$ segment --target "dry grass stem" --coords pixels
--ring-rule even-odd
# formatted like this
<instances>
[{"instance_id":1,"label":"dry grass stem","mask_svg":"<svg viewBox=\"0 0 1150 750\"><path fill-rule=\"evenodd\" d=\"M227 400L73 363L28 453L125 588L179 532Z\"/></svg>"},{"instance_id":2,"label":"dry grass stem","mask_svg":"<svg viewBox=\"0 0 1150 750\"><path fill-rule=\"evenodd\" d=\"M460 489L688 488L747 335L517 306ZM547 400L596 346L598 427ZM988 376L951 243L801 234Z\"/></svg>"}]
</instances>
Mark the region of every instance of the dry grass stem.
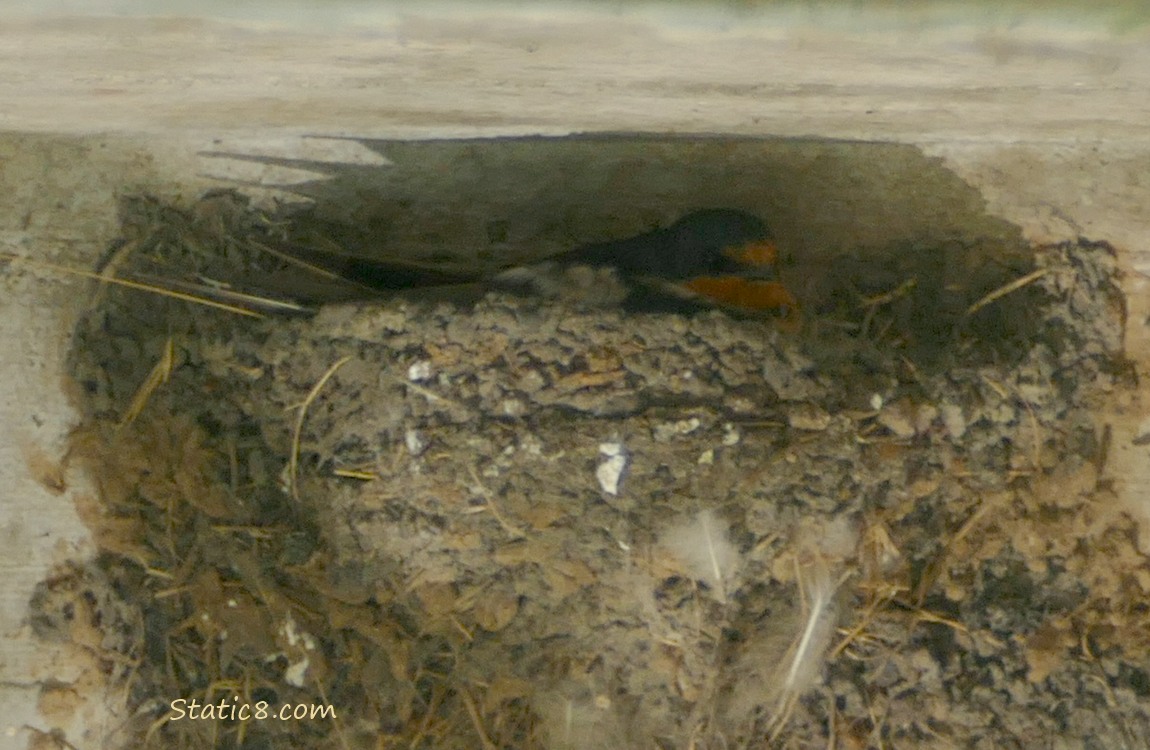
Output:
<instances>
[{"instance_id":1,"label":"dry grass stem","mask_svg":"<svg viewBox=\"0 0 1150 750\"><path fill-rule=\"evenodd\" d=\"M190 294L202 299L210 299L227 304L233 304L237 307L274 314L312 314L311 308L290 301L236 291L227 287L223 282L199 283L164 277L158 277L145 274L132 274L127 280L149 284L176 292Z\"/></svg>"},{"instance_id":2,"label":"dry grass stem","mask_svg":"<svg viewBox=\"0 0 1150 750\"><path fill-rule=\"evenodd\" d=\"M883 592L880 596L876 596L863 613L857 624L850 629L843 638L830 652L828 658L832 660L836 658L856 640L860 638L877 616L881 608L893 601L902 588L892 587L888 590Z\"/></svg>"},{"instance_id":3,"label":"dry grass stem","mask_svg":"<svg viewBox=\"0 0 1150 750\"><path fill-rule=\"evenodd\" d=\"M333 471L334 475L339 477L359 480L364 481L373 481L379 479L379 475L373 471L366 470L344 469L340 468Z\"/></svg>"},{"instance_id":4,"label":"dry grass stem","mask_svg":"<svg viewBox=\"0 0 1150 750\"><path fill-rule=\"evenodd\" d=\"M903 282L893 289L883 293L869 297L862 297L860 301L860 306L867 308L872 308L888 304L904 296L914 289L917 284L917 279L912 277Z\"/></svg>"},{"instance_id":5,"label":"dry grass stem","mask_svg":"<svg viewBox=\"0 0 1150 750\"><path fill-rule=\"evenodd\" d=\"M484 750L498 750L497 746L490 740L482 724L482 719L474 702L468 690L465 688L460 691L460 696L474 727L475 731L479 738Z\"/></svg>"},{"instance_id":6,"label":"dry grass stem","mask_svg":"<svg viewBox=\"0 0 1150 750\"><path fill-rule=\"evenodd\" d=\"M484 508L490 510L493 516L498 522L513 539L525 538L528 535L521 529L508 522L505 518L499 511L494 501L492 492L484 485L474 467L472 466L468 470L479 492L484 499Z\"/></svg>"},{"instance_id":7,"label":"dry grass stem","mask_svg":"<svg viewBox=\"0 0 1150 750\"><path fill-rule=\"evenodd\" d=\"M1027 274L992 291L974 303L965 311L964 315L969 316L986 306L1007 295L1024 287L1049 273L1050 269L1042 268Z\"/></svg>"},{"instance_id":8,"label":"dry grass stem","mask_svg":"<svg viewBox=\"0 0 1150 750\"><path fill-rule=\"evenodd\" d=\"M114 282L120 267L124 265L142 242L137 238L126 242L118 248L111 252L97 268L100 279L95 293L92 298L90 305L93 309L104 302L109 281Z\"/></svg>"},{"instance_id":9,"label":"dry grass stem","mask_svg":"<svg viewBox=\"0 0 1150 750\"><path fill-rule=\"evenodd\" d=\"M311 404L318 396L326 384L339 368L352 359L351 355L347 355L335 362L321 377L312 388L299 406L294 427L288 469L288 475L290 494L293 500L299 501L298 490L298 470L301 436L308 409Z\"/></svg>"},{"instance_id":10,"label":"dry grass stem","mask_svg":"<svg viewBox=\"0 0 1150 750\"><path fill-rule=\"evenodd\" d=\"M333 280L346 281L345 277L315 264L303 260L295 255L281 251L262 243L249 239L248 243L259 250L292 265L327 279Z\"/></svg>"},{"instance_id":11,"label":"dry grass stem","mask_svg":"<svg viewBox=\"0 0 1150 750\"><path fill-rule=\"evenodd\" d=\"M37 261L10 253L5 253L1 256L10 262L14 262L62 274L85 278L160 295L248 317L261 318L266 317L259 312L202 297L149 284L126 279L104 276L99 273L43 261Z\"/></svg>"},{"instance_id":12,"label":"dry grass stem","mask_svg":"<svg viewBox=\"0 0 1150 750\"><path fill-rule=\"evenodd\" d=\"M143 410L154 391L169 380L174 362L174 342L172 337L168 337L164 345L161 357L134 395L127 409L120 422L121 426L131 424Z\"/></svg>"}]
</instances>

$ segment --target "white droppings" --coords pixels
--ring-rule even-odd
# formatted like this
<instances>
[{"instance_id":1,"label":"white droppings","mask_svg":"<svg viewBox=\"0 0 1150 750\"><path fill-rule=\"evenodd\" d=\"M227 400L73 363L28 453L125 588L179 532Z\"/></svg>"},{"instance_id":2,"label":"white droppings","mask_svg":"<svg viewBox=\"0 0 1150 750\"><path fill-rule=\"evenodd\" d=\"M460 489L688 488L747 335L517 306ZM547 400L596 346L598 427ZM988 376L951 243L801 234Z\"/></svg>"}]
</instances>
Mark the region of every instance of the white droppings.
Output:
<instances>
[{"instance_id":1,"label":"white droppings","mask_svg":"<svg viewBox=\"0 0 1150 750\"><path fill-rule=\"evenodd\" d=\"M613 496L618 495L620 483L628 462L622 442L606 442L599 445L599 452L605 458L596 469L596 477L603 492Z\"/></svg>"},{"instance_id":2,"label":"white droppings","mask_svg":"<svg viewBox=\"0 0 1150 750\"><path fill-rule=\"evenodd\" d=\"M623 454L624 448L623 444L619 442L604 442L599 445L599 451L601 455L611 457Z\"/></svg>"},{"instance_id":3,"label":"white droppings","mask_svg":"<svg viewBox=\"0 0 1150 750\"><path fill-rule=\"evenodd\" d=\"M962 438L967 429L967 422L961 407L956 404L949 403L941 405L940 410L944 426L949 434L956 440Z\"/></svg>"},{"instance_id":4,"label":"white droppings","mask_svg":"<svg viewBox=\"0 0 1150 750\"><path fill-rule=\"evenodd\" d=\"M430 380L433 374L431 362L427 360L421 360L410 365L407 371L408 380L414 382L418 382Z\"/></svg>"},{"instance_id":5,"label":"white droppings","mask_svg":"<svg viewBox=\"0 0 1150 750\"><path fill-rule=\"evenodd\" d=\"M655 440L661 442L666 442L676 437L682 436L690 434L696 430L702 425L698 418L692 417L692 418L671 422L662 423L655 425L652 432Z\"/></svg>"},{"instance_id":6,"label":"white droppings","mask_svg":"<svg viewBox=\"0 0 1150 750\"><path fill-rule=\"evenodd\" d=\"M305 631L299 630L293 618L289 616L284 620L279 629L279 634L282 639L281 644L286 641L286 645L298 654L299 658L289 664L285 671L284 676L285 681L296 687L303 687L310 663L310 659L307 652L316 650L316 641L314 637Z\"/></svg>"},{"instance_id":7,"label":"white droppings","mask_svg":"<svg viewBox=\"0 0 1150 750\"><path fill-rule=\"evenodd\" d=\"M409 453L413 456L418 456L422 454L427 447L427 442L420 431L416 429L409 429L405 431L404 438L405 444Z\"/></svg>"},{"instance_id":8,"label":"white droppings","mask_svg":"<svg viewBox=\"0 0 1150 750\"><path fill-rule=\"evenodd\" d=\"M504 416L514 418L523 416L527 411L527 406L521 399L515 398L510 398L502 401L501 408Z\"/></svg>"},{"instance_id":9,"label":"white droppings","mask_svg":"<svg viewBox=\"0 0 1150 750\"><path fill-rule=\"evenodd\" d=\"M732 423L727 423L723 425L724 433L721 440L723 446L730 447L739 443L741 439L741 433Z\"/></svg>"},{"instance_id":10,"label":"white droppings","mask_svg":"<svg viewBox=\"0 0 1150 750\"><path fill-rule=\"evenodd\" d=\"M532 434L528 434L521 437L519 441L519 450L529 455L536 456L542 455L543 444L538 437Z\"/></svg>"},{"instance_id":11,"label":"white droppings","mask_svg":"<svg viewBox=\"0 0 1150 750\"><path fill-rule=\"evenodd\" d=\"M311 660L305 656L300 660L289 665L286 669L284 674L284 678L287 683L295 687L300 688L304 687L306 674Z\"/></svg>"}]
</instances>

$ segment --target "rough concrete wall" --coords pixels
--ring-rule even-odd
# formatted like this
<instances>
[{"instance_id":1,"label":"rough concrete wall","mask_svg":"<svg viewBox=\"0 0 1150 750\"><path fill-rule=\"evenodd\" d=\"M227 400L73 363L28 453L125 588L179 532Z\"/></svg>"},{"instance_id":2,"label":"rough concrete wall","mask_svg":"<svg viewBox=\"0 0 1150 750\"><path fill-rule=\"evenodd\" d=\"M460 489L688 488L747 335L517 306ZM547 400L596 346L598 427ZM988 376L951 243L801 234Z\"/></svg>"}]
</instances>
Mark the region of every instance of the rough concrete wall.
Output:
<instances>
[{"instance_id":1,"label":"rough concrete wall","mask_svg":"<svg viewBox=\"0 0 1150 750\"><path fill-rule=\"evenodd\" d=\"M370 164L374 157L355 144L299 140L301 133L377 138L559 134L587 130L726 133L756 136L813 136L898 142L920 148L979 192L993 215L1015 223L1029 240L1046 241L1081 236L1112 241L1121 252L1129 301L1128 351L1142 371L1150 364L1145 274L1150 272L1150 133L1150 46L1142 39L1036 23L1004 31L978 23L927 29L862 23L828 29L781 17L687 23L667 16L507 12L499 16L391 15L357 29L189 20L17 21L0 30L1 123L0 234L3 250L87 265L115 233L115 194L142 189L189 194L239 178L266 184L310 177L298 167L198 156L210 150L321 158ZM38 447L51 457L73 418L60 385L69 319L81 301L79 283L44 272L5 273L0 313L1 368L0 528L4 542L0 675L1 746L25 747L31 735L21 726L51 727L35 710L52 708L41 688L51 679L73 682L85 666L63 662L30 638L22 604L52 565L88 550L69 500L78 490L55 495L29 473L29 457ZM1150 460L1132 440L1144 432L1145 397L1138 393L1099 417L1114 428L1112 471L1136 510L1150 480ZM95 747L113 723L103 705L117 697L95 693L67 735ZM812 214L806 210L787 213L783 228L800 240ZM782 169L764 176L761 200L779 202L771 181L787 179ZM828 203L841 216L856 215L862 203Z\"/></svg>"},{"instance_id":2,"label":"rough concrete wall","mask_svg":"<svg viewBox=\"0 0 1150 750\"><path fill-rule=\"evenodd\" d=\"M0 392L0 480L0 629L3 635L0 651L0 747L24 748L38 737L28 726L46 730L61 725L70 737L87 739L83 747L95 747L116 721L116 706L123 700L101 687L96 660L77 659L75 649L56 647L34 638L27 618L29 600L36 584L69 560L85 560L95 552L72 504L87 491L81 476L59 470L65 438L75 419L64 384L71 321L85 302L85 287L49 270L7 265L0 279L4 291L0 309L0 382L5 383ZM173 170L171 163L158 169L155 157L137 141L129 146L113 138L74 138L4 133L0 143L0 252L42 258L69 265L88 265L105 250L118 229L115 195L122 190L158 188L159 173ZM195 190L194 176L186 188Z\"/></svg>"}]
</instances>

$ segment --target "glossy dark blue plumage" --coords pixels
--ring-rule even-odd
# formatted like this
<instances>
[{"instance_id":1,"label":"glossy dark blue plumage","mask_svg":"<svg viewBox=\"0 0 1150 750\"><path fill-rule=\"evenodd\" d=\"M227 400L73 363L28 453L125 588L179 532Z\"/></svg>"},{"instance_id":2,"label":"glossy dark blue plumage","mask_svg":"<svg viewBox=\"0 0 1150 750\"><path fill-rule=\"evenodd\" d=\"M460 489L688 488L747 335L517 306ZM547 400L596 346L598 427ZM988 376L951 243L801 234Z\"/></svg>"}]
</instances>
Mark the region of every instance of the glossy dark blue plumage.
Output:
<instances>
[{"instance_id":1,"label":"glossy dark blue plumage","mask_svg":"<svg viewBox=\"0 0 1150 750\"><path fill-rule=\"evenodd\" d=\"M552 260L568 265L611 266L624 275L683 280L703 275L734 273L748 274L748 267L729 256L728 251L753 243L771 241L771 231L761 219L743 211L732 209L703 209L689 213L667 227L653 230L633 237L586 245L556 256Z\"/></svg>"}]
</instances>

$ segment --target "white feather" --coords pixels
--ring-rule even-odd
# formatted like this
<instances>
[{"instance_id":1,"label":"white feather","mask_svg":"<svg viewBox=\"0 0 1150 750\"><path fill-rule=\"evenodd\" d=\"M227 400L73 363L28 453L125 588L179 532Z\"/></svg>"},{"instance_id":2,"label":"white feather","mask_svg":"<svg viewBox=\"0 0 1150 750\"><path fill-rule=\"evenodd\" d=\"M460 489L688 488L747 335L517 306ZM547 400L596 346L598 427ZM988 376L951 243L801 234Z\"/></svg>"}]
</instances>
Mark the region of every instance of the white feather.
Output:
<instances>
[{"instance_id":1,"label":"white feather","mask_svg":"<svg viewBox=\"0 0 1150 750\"><path fill-rule=\"evenodd\" d=\"M594 695L584 686L569 681L565 681L533 697L533 706L540 719L547 750L583 750L587 748L608 748L612 750L626 750L629 746L626 740L625 724L622 720L616 707L602 694Z\"/></svg>"},{"instance_id":2,"label":"white feather","mask_svg":"<svg viewBox=\"0 0 1150 750\"><path fill-rule=\"evenodd\" d=\"M728 524L711 510L707 509L699 512L696 516L669 529L662 538L662 545L680 561L684 573L694 579L705 583L710 587L718 601L726 603L739 556L734 544L730 540L730 530Z\"/></svg>"},{"instance_id":3,"label":"white feather","mask_svg":"<svg viewBox=\"0 0 1150 750\"><path fill-rule=\"evenodd\" d=\"M804 604L797 607L793 616L785 615L767 618L745 635L746 639L723 679L730 691L721 710L727 730L736 735L754 721L760 707L766 708L770 737L777 737L785 727L798 699L814 686L821 675L826 652L835 632L835 598L836 580L822 559L808 559L799 574L800 590L804 595Z\"/></svg>"},{"instance_id":4,"label":"white feather","mask_svg":"<svg viewBox=\"0 0 1150 750\"><path fill-rule=\"evenodd\" d=\"M784 684L784 693L795 694L804 690L812 682L813 676L817 674L822 650L829 640L831 620L827 615L833 592L833 584L826 570L819 566L812 566L816 569L807 587L807 615L804 627L798 640Z\"/></svg>"},{"instance_id":5,"label":"white feather","mask_svg":"<svg viewBox=\"0 0 1150 750\"><path fill-rule=\"evenodd\" d=\"M794 644L790 660L771 719L773 728L772 737L777 736L788 720L795 703L815 682L821 674L826 650L833 636L835 623L834 593L837 583L821 559L815 559L800 572L799 579L805 597L806 611L803 627Z\"/></svg>"}]
</instances>

